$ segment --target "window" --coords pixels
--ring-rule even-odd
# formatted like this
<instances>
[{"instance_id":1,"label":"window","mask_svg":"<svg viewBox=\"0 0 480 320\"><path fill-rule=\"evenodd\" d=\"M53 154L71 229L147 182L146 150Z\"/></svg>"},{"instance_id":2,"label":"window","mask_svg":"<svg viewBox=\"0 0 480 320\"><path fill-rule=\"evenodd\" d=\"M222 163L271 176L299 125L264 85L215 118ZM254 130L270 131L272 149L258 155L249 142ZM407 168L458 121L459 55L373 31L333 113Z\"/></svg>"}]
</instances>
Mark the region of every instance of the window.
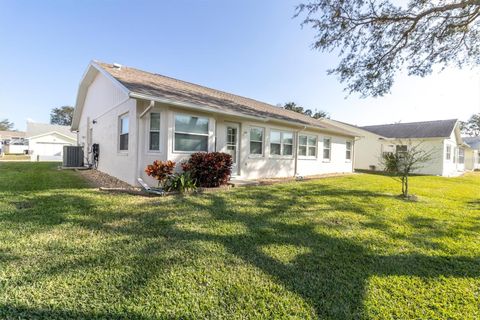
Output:
<instances>
[{"instance_id":1,"label":"window","mask_svg":"<svg viewBox=\"0 0 480 320\"><path fill-rule=\"evenodd\" d=\"M408 149L407 145L396 145L396 154L401 156L401 155L405 154L408 150Z\"/></svg>"},{"instance_id":2,"label":"window","mask_svg":"<svg viewBox=\"0 0 480 320\"><path fill-rule=\"evenodd\" d=\"M299 137L299 148L298 152L299 156L303 156L316 157L317 151L316 153L317 147L317 137L315 136L301 135Z\"/></svg>"},{"instance_id":3,"label":"window","mask_svg":"<svg viewBox=\"0 0 480 320\"><path fill-rule=\"evenodd\" d=\"M186 115L175 115L174 151L193 152L208 151L208 131L209 119L205 117L198 117Z\"/></svg>"},{"instance_id":4,"label":"window","mask_svg":"<svg viewBox=\"0 0 480 320\"><path fill-rule=\"evenodd\" d=\"M160 149L160 113L150 113L150 118L149 139L149 150L154 151L159 151Z\"/></svg>"},{"instance_id":5,"label":"window","mask_svg":"<svg viewBox=\"0 0 480 320\"><path fill-rule=\"evenodd\" d=\"M453 149L453 163L456 163L457 149L455 146Z\"/></svg>"},{"instance_id":6,"label":"window","mask_svg":"<svg viewBox=\"0 0 480 320\"><path fill-rule=\"evenodd\" d=\"M250 129L250 154L253 155L263 155L263 142L264 128L252 127Z\"/></svg>"},{"instance_id":7,"label":"window","mask_svg":"<svg viewBox=\"0 0 480 320\"><path fill-rule=\"evenodd\" d=\"M330 160L331 158L331 139L329 138L324 138L323 141L323 159L326 160Z\"/></svg>"},{"instance_id":8,"label":"window","mask_svg":"<svg viewBox=\"0 0 480 320\"><path fill-rule=\"evenodd\" d=\"M289 156L293 155L293 133L289 132L283 132L270 130L270 155L280 155Z\"/></svg>"},{"instance_id":9,"label":"window","mask_svg":"<svg viewBox=\"0 0 480 320\"><path fill-rule=\"evenodd\" d=\"M448 145L446 147L446 160L450 160L451 158L451 147L452 146Z\"/></svg>"},{"instance_id":10,"label":"window","mask_svg":"<svg viewBox=\"0 0 480 320\"><path fill-rule=\"evenodd\" d=\"M352 142L350 141L346 141L346 160L351 160L352 146Z\"/></svg>"},{"instance_id":11,"label":"window","mask_svg":"<svg viewBox=\"0 0 480 320\"><path fill-rule=\"evenodd\" d=\"M458 160L460 164L464 164L464 156L465 150L462 148L461 148L457 151L459 151Z\"/></svg>"},{"instance_id":12,"label":"window","mask_svg":"<svg viewBox=\"0 0 480 320\"><path fill-rule=\"evenodd\" d=\"M128 115L122 115L124 116L120 116L119 122L120 126L119 135L119 150L122 151L126 151L128 150L129 134L129 122Z\"/></svg>"}]
</instances>

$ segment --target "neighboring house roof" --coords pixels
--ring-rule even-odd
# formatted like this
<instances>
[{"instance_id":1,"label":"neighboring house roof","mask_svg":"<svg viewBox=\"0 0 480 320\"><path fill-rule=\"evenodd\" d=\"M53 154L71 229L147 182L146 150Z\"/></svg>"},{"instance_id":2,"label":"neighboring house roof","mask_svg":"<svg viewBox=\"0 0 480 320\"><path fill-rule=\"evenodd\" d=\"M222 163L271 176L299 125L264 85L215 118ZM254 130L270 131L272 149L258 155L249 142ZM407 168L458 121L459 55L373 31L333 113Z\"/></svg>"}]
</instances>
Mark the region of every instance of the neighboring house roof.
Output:
<instances>
[{"instance_id":1,"label":"neighboring house roof","mask_svg":"<svg viewBox=\"0 0 480 320\"><path fill-rule=\"evenodd\" d=\"M24 138L25 136L25 132L19 131L0 131L0 139L4 139L19 138Z\"/></svg>"},{"instance_id":2,"label":"neighboring house roof","mask_svg":"<svg viewBox=\"0 0 480 320\"><path fill-rule=\"evenodd\" d=\"M406 123L401 123L380 125L364 126L360 128L365 130L387 138L396 138L400 139L413 138L445 138L450 137L457 124L457 119L451 119L449 120L442 120L418 122Z\"/></svg>"},{"instance_id":3,"label":"neighboring house roof","mask_svg":"<svg viewBox=\"0 0 480 320\"><path fill-rule=\"evenodd\" d=\"M72 133L69 126L65 126L48 124L32 122L27 122L26 138L33 138L43 136L48 134L55 133L59 134L73 140L76 140L76 134Z\"/></svg>"},{"instance_id":4,"label":"neighboring house roof","mask_svg":"<svg viewBox=\"0 0 480 320\"><path fill-rule=\"evenodd\" d=\"M473 149L477 149L480 150L480 136L476 137L463 137L464 142L468 145Z\"/></svg>"},{"instance_id":5,"label":"neighboring house roof","mask_svg":"<svg viewBox=\"0 0 480 320\"><path fill-rule=\"evenodd\" d=\"M284 121L293 122L297 125L303 125L351 136L355 136L355 133L349 131L334 125L291 111L252 99L240 96L165 76L148 72L125 66L120 67L105 63L99 62L92 62L91 65L101 69L127 89L131 97L147 99L158 97L173 102L179 102L191 105L206 107L213 111L248 116L262 119L269 118ZM74 123L79 118L74 116ZM75 128L75 124L71 127Z\"/></svg>"}]
</instances>

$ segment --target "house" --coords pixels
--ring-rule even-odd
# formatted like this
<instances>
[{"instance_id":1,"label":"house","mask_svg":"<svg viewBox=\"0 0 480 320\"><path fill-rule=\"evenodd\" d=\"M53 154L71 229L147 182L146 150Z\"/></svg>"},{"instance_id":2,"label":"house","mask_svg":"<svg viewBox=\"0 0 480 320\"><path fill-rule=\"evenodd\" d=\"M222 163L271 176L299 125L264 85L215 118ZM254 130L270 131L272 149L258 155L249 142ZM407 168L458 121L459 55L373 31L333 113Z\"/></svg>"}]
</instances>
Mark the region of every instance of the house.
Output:
<instances>
[{"instance_id":1,"label":"house","mask_svg":"<svg viewBox=\"0 0 480 320\"><path fill-rule=\"evenodd\" d=\"M116 64L109 64L93 61L89 65L80 82L71 129L78 132L78 143L89 153L94 143L99 145L98 170L134 185L138 176L152 183L144 172L145 167L155 160L171 160L179 163L187 159L191 153L203 151L210 152L217 151L226 152L232 155L234 164L232 174L241 179L250 179L352 172L352 160L354 152L354 132L262 102L164 76ZM87 160L91 163L91 153Z\"/></svg>"},{"instance_id":2,"label":"house","mask_svg":"<svg viewBox=\"0 0 480 320\"><path fill-rule=\"evenodd\" d=\"M20 154L25 153L28 149L28 145L25 139L25 132L19 131L0 131L0 154L8 153L15 154Z\"/></svg>"},{"instance_id":3,"label":"house","mask_svg":"<svg viewBox=\"0 0 480 320\"><path fill-rule=\"evenodd\" d=\"M29 153L31 156L31 161L62 161L63 157L63 146L68 145L76 145L77 139L76 134L72 133L69 126L54 125L27 121L26 137L29 143L28 147Z\"/></svg>"},{"instance_id":4,"label":"house","mask_svg":"<svg viewBox=\"0 0 480 320\"><path fill-rule=\"evenodd\" d=\"M464 142L468 145L470 146L470 148L466 150L465 161L465 168L468 170L480 170L480 137L476 136L478 137L463 137Z\"/></svg>"},{"instance_id":5,"label":"house","mask_svg":"<svg viewBox=\"0 0 480 320\"><path fill-rule=\"evenodd\" d=\"M341 127L355 132L359 137L355 143L356 147L356 151L354 161L354 168L364 170L383 170L381 163L381 155L385 152L400 152L412 146L417 145L427 152L431 152L432 156L431 160L423 165L424 166L415 173L423 174L445 176L457 176L465 171L465 151L471 148L462 140L459 121L455 119L449 120L442 120L419 122L387 124L366 126L360 127L332 120L329 121Z\"/></svg>"}]
</instances>

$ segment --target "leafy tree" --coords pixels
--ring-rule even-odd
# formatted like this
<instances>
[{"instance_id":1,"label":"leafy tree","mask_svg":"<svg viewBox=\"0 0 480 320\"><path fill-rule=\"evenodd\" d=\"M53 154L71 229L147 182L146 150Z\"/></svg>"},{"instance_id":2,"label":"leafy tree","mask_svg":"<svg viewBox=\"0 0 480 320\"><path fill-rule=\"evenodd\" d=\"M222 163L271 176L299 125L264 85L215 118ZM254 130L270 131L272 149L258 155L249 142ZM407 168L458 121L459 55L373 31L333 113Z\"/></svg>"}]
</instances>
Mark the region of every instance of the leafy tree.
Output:
<instances>
[{"instance_id":1,"label":"leafy tree","mask_svg":"<svg viewBox=\"0 0 480 320\"><path fill-rule=\"evenodd\" d=\"M402 185L402 196L406 198L410 198L409 191L409 176L416 171L422 168L424 164L432 159L433 151L427 151L422 148L420 143L414 145L410 142L406 145L400 141L398 146L407 146L407 149L395 152L386 152L381 155L381 163L387 173L391 174L399 179Z\"/></svg>"},{"instance_id":2,"label":"leafy tree","mask_svg":"<svg viewBox=\"0 0 480 320\"><path fill-rule=\"evenodd\" d=\"M349 93L357 92L364 96L380 96L390 92L396 74L405 66L409 75L425 76L431 73L434 65L445 67L449 65L477 67L480 63L480 0L444 0L440 1L410 0L403 6L394 5L392 0L373 1L355 0L312 0L298 6L295 16L302 16L302 25L309 25L317 32L313 47L321 51L337 52L342 59L337 67L328 71L328 73L337 75Z\"/></svg>"},{"instance_id":3,"label":"leafy tree","mask_svg":"<svg viewBox=\"0 0 480 320\"><path fill-rule=\"evenodd\" d=\"M284 109L292 111L303 114L305 113L305 111L303 107L299 106L294 102L287 102L289 103L285 103L284 108L283 106ZM311 111L310 112L311 114Z\"/></svg>"},{"instance_id":4,"label":"leafy tree","mask_svg":"<svg viewBox=\"0 0 480 320\"><path fill-rule=\"evenodd\" d=\"M463 133L470 136L480 136L480 113L476 113L478 114L473 114L469 119L468 121L464 122L461 123L462 133Z\"/></svg>"},{"instance_id":5,"label":"leafy tree","mask_svg":"<svg viewBox=\"0 0 480 320\"><path fill-rule=\"evenodd\" d=\"M311 116L316 119L325 118L329 119L330 117L328 113L324 111L320 110L321 111L317 111Z\"/></svg>"},{"instance_id":6,"label":"leafy tree","mask_svg":"<svg viewBox=\"0 0 480 320\"><path fill-rule=\"evenodd\" d=\"M315 112L314 112L310 109L305 109L294 102L287 102L289 103L285 103L283 107L284 109L292 111L312 117L316 119L325 118L329 118L329 116L327 112L321 110L319 111L315 110Z\"/></svg>"},{"instance_id":7,"label":"leafy tree","mask_svg":"<svg viewBox=\"0 0 480 320\"><path fill-rule=\"evenodd\" d=\"M4 119L0 121L0 130L3 131L9 131L13 129L14 125L15 124L11 122L7 119Z\"/></svg>"},{"instance_id":8,"label":"leafy tree","mask_svg":"<svg viewBox=\"0 0 480 320\"><path fill-rule=\"evenodd\" d=\"M73 116L74 108L70 106L64 106L57 108L53 108L50 115L50 122L51 124L55 124L67 126L71 125L72 120Z\"/></svg>"}]
</instances>

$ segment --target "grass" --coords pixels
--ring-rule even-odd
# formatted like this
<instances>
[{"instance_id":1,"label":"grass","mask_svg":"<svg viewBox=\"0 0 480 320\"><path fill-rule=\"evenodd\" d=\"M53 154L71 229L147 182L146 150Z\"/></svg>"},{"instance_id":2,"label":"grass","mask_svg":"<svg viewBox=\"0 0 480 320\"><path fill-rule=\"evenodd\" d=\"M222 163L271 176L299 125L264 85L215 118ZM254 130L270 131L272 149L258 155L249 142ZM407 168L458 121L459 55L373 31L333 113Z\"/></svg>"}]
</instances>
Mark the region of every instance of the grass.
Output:
<instances>
[{"instance_id":1,"label":"grass","mask_svg":"<svg viewBox=\"0 0 480 320\"><path fill-rule=\"evenodd\" d=\"M0 156L0 160L4 160L8 161L17 160L25 161L30 160L31 157L29 155L21 154L5 154L2 156Z\"/></svg>"},{"instance_id":2,"label":"grass","mask_svg":"<svg viewBox=\"0 0 480 320\"><path fill-rule=\"evenodd\" d=\"M106 319L211 318L243 319L247 318L408 319L480 319L480 174L476 173L457 178L413 177L410 190L419 197L419 202L406 202L396 198L400 185L389 177L365 174L248 188L194 196L155 198L103 193L88 187L75 172L56 170L56 163L0 163L0 319Z\"/></svg>"}]
</instances>

